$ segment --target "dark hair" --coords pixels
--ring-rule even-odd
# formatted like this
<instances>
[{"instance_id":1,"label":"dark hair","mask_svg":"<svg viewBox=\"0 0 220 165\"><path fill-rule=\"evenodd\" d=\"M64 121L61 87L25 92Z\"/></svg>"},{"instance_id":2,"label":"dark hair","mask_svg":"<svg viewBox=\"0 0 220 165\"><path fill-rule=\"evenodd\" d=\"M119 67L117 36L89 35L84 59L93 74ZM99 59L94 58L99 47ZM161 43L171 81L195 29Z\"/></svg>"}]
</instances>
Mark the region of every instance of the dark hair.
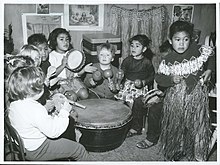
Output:
<instances>
[{"instance_id":1,"label":"dark hair","mask_svg":"<svg viewBox=\"0 0 220 165\"><path fill-rule=\"evenodd\" d=\"M36 33L34 34L30 36L29 36L27 41L29 45L39 46L38 45L40 44L47 43L47 40L45 35L41 33Z\"/></svg>"},{"instance_id":2,"label":"dark hair","mask_svg":"<svg viewBox=\"0 0 220 165\"><path fill-rule=\"evenodd\" d=\"M71 42L71 37L69 33L66 29L62 28L58 28L54 29L49 35L49 39L48 40L50 49L53 50L55 50L57 45L57 38L59 34L66 34L68 36L69 40L69 42ZM71 44L70 44L69 49L72 49L73 48Z\"/></svg>"},{"instance_id":3,"label":"dark hair","mask_svg":"<svg viewBox=\"0 0 220 165\"><path fill-rule=\"evenodd\" d=\"M166 41L162 43L162 44L159 48L160 53L168 52L168 51L172 49L172 47L168 40L166 40Z\"/></svg>"},{"instance_id":4,"label":"dark hair","mask_svg":"<svg viewBox=\"0 0 220 165\"><path fill-rule=\"evenodd\" d=\"M140 42L143 46L147 48L147 50L142 54L150 60L152 60L152 59L154 55L154 54L151 50L149 46L150 46L151 40L145 35L144 35L138 34L140 35L136 35L129 39L129 43L131 44L133 40L134 41L135 40Z\"/></svg>"},{"instance_id":5,"label":"dark hair","mask_svg":"<svg viewBox=\"0 0 220 165\"><path fill-rule=\"evenodd\" d=\"M98 46L97 45L97 49L98 55L103 48L104 48L110 51L112 55L113 59L115 57L115 53L116 49L114 45L110 44L107 40L107 42L102 44Z\"/></svg>"},{"instance_id":6,"label":"dark hair","mask_svg":"<svg viewBox=\"0 0 220 165\"><path fill-rule=\"evenodd\" d=\"M184 21L177 21L173 23L172 23L169 29L169 38L172 39L172 37L173 37L175 33L179 32L183 32L183 31L189 34L191 40L191 37L192 39L194 25L188 22Z\"/></svg>"}]
</instances>

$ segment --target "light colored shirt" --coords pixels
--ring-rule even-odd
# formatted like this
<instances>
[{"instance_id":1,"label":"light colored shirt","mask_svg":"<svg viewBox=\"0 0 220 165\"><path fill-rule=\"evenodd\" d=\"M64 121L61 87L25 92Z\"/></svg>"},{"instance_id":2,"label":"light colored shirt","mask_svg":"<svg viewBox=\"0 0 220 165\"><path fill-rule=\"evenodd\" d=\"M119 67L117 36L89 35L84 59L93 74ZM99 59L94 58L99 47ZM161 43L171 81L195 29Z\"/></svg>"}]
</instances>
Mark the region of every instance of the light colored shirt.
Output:
<instances>
[{"instance_id":1,"label":"light colored shirt","mask_svg":"<svg viewBox=\"0 0 220 165\"><path fill-rule=\"evenodd\" d=\"M32 99L29 98L27 99L15 101L10 104L9 111L9 118L12 125L17 131L23 140L25 148L30 151L36 150L45 141L47 137L52 138L56 138L60 136L66 129L69 123L69 112L63 109L61 109L59 114L57 116L53 117L49 115L46 109L46 108L36 101Z\"/></svg>"},{"instance_id":2,"label":"light colored shirt","mask_svg":"<svg viewBox=\"0 0 220 165\"><path fill-rule=\"evenodd\" d=\"M50 51L49 57L49 61L52 67L53 66L57 68L62 64L62 60L65 55L66 57L66 54L63 54L56 52L54 49L51 53ZM57 76L65 79L67 78L66 72L66 68L62 69L64 70Z\"/></svg>"}]
</instances>

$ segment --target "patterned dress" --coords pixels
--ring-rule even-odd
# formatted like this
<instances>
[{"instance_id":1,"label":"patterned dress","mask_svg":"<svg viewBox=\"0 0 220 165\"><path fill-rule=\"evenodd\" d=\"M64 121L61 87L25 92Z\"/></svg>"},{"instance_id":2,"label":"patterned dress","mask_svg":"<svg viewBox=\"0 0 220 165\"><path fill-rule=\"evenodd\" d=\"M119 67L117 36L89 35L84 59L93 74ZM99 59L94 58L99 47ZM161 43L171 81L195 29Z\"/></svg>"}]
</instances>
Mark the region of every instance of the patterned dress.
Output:
<instances>
[{"instance_id":1,"label":"patterned dress","mask_svg":"<svg viewBox=\"0 0 220 165\"><path fill-rule=\"evenodd\" d=\"M116 99L123 100L127 102L133 103L133 100L138 97L147 93L149 89L152 85L154 80L154 74L155 74L153 65L151 61L145 57L139 60L133 58L131 55L124 59L124 60L122 63L121 68L124 72L125 78L124 88L120 90L118 94L116 95L115 96ZM141 80L145 80L146 85L144 86L140 89L136 88L134 83L137 79Z\"/></svg>"}]
</instances>

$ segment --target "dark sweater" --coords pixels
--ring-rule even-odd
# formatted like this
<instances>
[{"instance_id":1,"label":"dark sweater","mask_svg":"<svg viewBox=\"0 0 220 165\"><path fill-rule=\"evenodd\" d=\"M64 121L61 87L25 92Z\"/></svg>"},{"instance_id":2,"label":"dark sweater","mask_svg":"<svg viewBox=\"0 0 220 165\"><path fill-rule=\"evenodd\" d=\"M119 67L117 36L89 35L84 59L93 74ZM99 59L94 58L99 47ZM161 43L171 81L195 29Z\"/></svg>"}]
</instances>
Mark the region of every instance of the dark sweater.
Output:
<instances>
[{"instance_id":1,"label":"dark sweater","mask_svg":"<svg viewBox=\"0 0 220 165\"><path fill-rule=\"evenodd\" d=\"M164 58L161 63L159 67L158 72L155 77L156 82L161 86L164 87L170 87L175 85L173 81L173 76L175 75L179 75L183 76L186 82L187 86L190 92L194 87L195 87L204 71L208 69L215 71L215 59L213 53L209 56L208 55L208 59L206 62L202 63L197 62L200 56L201 56L200 47L202 46L197 45L193 42L186 51L182 54L178 54L177 52L173 51ZM177 64L183 64L181 65L186 67L175 67L174 71L176 72L174 73L170 73L170 66L182 66ZM178 73L177 69L178 70L180 71ZM202 67L197 67L200 66Z\"/></svg>"},{"instance_id":2,"label":"dark sweater","mask_svg":"<svg viewBox=\"0 0 220 165\"><path fill-rule=\"evenodd\" d=\"M126 78L129 80L134 81L137 79L144 80L146 81L146 85L152 85L154 78L155 73L153 65L151 61L145 57L139 60L134 59L132 55L129 56L123 60L121 67L122 70L124 71L125 77Z\"/></svg>"}]
</instances>

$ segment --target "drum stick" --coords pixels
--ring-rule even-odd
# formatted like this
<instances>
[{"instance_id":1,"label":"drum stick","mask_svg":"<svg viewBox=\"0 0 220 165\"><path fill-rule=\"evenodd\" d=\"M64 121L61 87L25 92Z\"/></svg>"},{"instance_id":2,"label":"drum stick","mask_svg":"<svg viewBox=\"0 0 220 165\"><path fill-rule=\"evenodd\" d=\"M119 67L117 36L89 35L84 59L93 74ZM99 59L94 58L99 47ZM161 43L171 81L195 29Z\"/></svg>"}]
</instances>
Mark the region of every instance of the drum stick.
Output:
<instances>
[{"instance_id":1,"label":"drum stick","mask_svg":"<svg viewBox=\"0 0 220 165\"><path fill-rule=\"evenodd\" d=\"M83 105L68 99L68 102L73 105L77 106L83 109L85 109L87 107Z\"/></svg>"}]
</instances>

